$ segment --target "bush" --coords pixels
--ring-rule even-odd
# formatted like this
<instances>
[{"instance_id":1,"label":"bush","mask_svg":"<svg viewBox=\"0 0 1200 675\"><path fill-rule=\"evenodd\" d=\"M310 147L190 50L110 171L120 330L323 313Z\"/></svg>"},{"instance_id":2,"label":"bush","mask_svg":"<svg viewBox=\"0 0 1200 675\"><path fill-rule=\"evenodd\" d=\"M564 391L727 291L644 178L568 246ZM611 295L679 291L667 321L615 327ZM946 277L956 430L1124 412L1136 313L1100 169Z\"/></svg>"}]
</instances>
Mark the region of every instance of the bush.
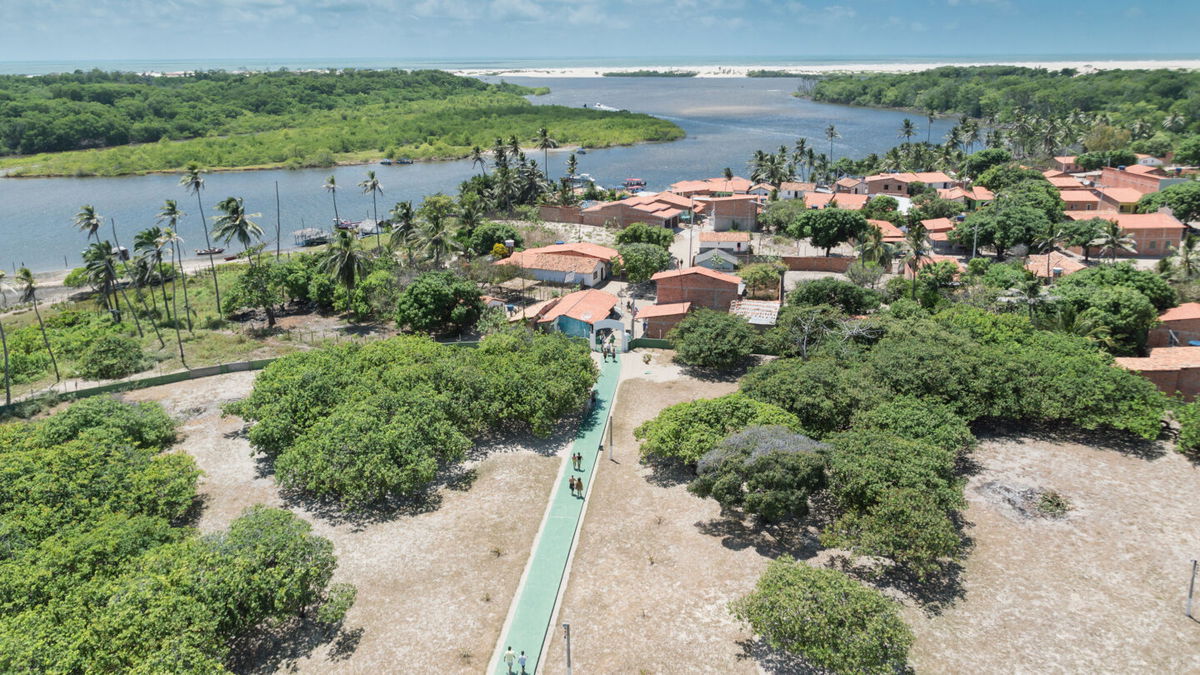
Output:
<instances>
[{"instance_id":1,"label":"bush","mask_svg":"<svg viewBox=\"0 0 1200 675\"><path fill-rule=\"evenodd\" d=\"M1177 444L1177 449L1185 454L1196 455L1200 448L1200 404L1194 402L1187 404L1179 405L1173 412L1180 425L1180 429Z\"/></svg>"},{"instance_id":2,"label":"bush","mask_svg":"<svg viewBox=\"0 0 1200 675\"><path fill-rule=\"evenodd\" d=\"M855 430L869 430L897 436L906 439L924 442L954 453L958 453L974 445L975 439L968 425L948 406L926 401L909 396L899 396L888 400L872 408L861 410L854 415L851 425Z\"/></svg>"},{"instance_id":3,"label":"bush","mask_svg":"<svg viewBox=\"0 0 1200 675\"><path fill-rule=\"evenodd\" d=\"M674 232L668 228L651 226L638 222L630 225L616 233L616 243L620 245L640 243L651 244L666 249L670 247L674 240Z\"/></svg>"},{"instance_id":4,"label":"bush","mask_svg":"<svg viewBox=\"0 0 1200 675\"><path fill-rule=\"evenodd\" d=\"M835 570L811 567L788 556L783 556L769 564L753 592L731 604L733 615L744 622L770 646L802 657L812 665L839 673L868 673L891 674L906 669L908 651L913 641L912 634L901 618L898 604L876 591L864 586Z\"/></svg>"},{"instance_id":5,"label":"bush","mask_svg":"<svg viewBox=\"0 0 1200 675\"><path fill-rule=\"evenodd\" d=\"M448 271L425 272L405 289L398 300L395 318L400 328L416 332L449 334L458 333L473 325L478 319L484 308L479 289L475 284Z\"/></svg>"},{"instance_id":6,"label":"bush","mask_svg":"<svg viewBox=\"0 0 1200 675\"><path fill-rule=\"evenodd\" d=\"M717 369L729 369L740 365L752 353L758 335L747 322L738 316L706 309L702 309L687 315L669 334L669 339L673 341L676 351L675 358L683 363L694 366Z\"/></svg>"},{"instance_id":7,"label":"bush","mask_svg":"<svg viewBox=\"0 0 1200 675\"><path fill-rule=\"evenodd\" d=\"M817 358L810 361L789 358L776 360L753 369L742 381L742 391L749 397L778 407L796 416L805 432L817 438L848 428L856 412L863 407L872 407L885 396L877 384L861 375L861 369L849 368L831 358Z\"/></svg>"},{"instance_id":8,"label":"bush","mask_svg":"<svg viewBox=\"0 0 1200 675\"><path fill-rule=\"evenodd\" d=\"M102 430L106 435L133 443L137 448L162 449L174 443L176 439L175 425L160 404L149 402L134 404L126 404L107 396L96 396L81 400L46 420L38 429L39 442L49 446L59 445L78 438L87 430Z\"/></svg>"},{"instance_id":9,"label":"bush","mask_svg":"<svg viewBox=\"0 0 1200 675\"><path fill-rule=\"evenodd\" d=\"M90 280L88 271L86 267L81 267L72 269L63 282L66 287L73 288L81 288L90 284Z\"/></svg>"},{"instance_id":10,"label":"bush","mask_svg":"<svg viewBox=\"0 0 1200 675\"><path fill-rule=\"evenodd\" d=\"M641 456L676 459L694 466L729 434L751 426L780 426L796 432L802 431L795 416L775 406L736 393L713 399L704 399L677 404L664 409L654 418L635 428L634 437L641 442Z\"/></svg>"},{"instance_id":11,"label":"bush","mask_svg":"<svg viewBox=\"0 0 1200 675\"><path fill-rule=\"evenodd\" d=\"M855 284L830 277L802 283L788 295L788 304L797 306L830 305L838 308L850 315L862 314L875 309L880 305L880 295L875 291L861 287Z\"/></svg>"},{"instance_id":12,"label":"bush","mask_svg":"<svg viewBox=\"0 0 1200 675\"><path fill-rule=\"evenodd\" d=\"M698 465L698 475L689 486L688 490L701 497L712 497L724 508L740 508L769 522L777 522L792 518L804 518L808 513L808 497L824 487L824 460L820 453L830 448L784 427L753 426L726 438L714 449L703 456Z\"/></svg>"},{"instance_id":13,"label":"bush","mask_svg":"<svg viewBox=\"0 0 1200 675\"><path fill-rule=\"evenodd\" d=\"M79 367L79 373L84 379L97 380L118 379L146 369L148 364L140 344L134 339L119 335L107 335L96 339L83 355Z\"/></svg>"},{"instance_id":14,"label":"bush","mask_svg":"<svg viewBox=\"0 0 1200 675\"><path fill-rule=\"evenodd\" d=\"M880 502L890 490L909 489L920 491L925 498L945 510L957 510L964 504L960 485L954 476L955 452L920 441L910 440L872 430L853 429L833 437L830 441L835 449L830 457L828 475L830 493L841 508L848 511L865 512Z\"/></svg>"},{"instance_id":15,"label":"bush","mask_svg":"<svg viewBox=\"0 0 1200 675\"><path fill-rule=\"evenodd\" d=\"M910 489L894 489L886 491L877 503L863 511L851 511L843 515L821 535L821 543L826 546L847 548L859 555L888 558L923 581L939 570L942 561L956 557L961 549L962 539L948 511L929 499L921 491Z\"/></svg>"},{"instance_id":16,"label":"bush","mask_svg":"<svg viewBox=\"0 0 1200 675\"><path fill-rule=\"evenodd\" d=\"M476 227L472 233L468 243L468 249L479 257L492 253L493 247L497 244L504 246L507 240L513 240L516 249L524 245L524 239L515 228L508 224L488 221Z\"/></svg>"},{"instance_id":17,"label":"bush","mask_svg":"<svg viewBox=\"0 0 1200 675\"><path fill-rule=\"evenodd\" d=\"M614 274L624 275L630 283L639 283L649 280L655 273L667 269L671 262L671 255L666 249L654 244L644 243L622 244L619 249L619 257L614 264Z\"/></svg>"}]
</instances>

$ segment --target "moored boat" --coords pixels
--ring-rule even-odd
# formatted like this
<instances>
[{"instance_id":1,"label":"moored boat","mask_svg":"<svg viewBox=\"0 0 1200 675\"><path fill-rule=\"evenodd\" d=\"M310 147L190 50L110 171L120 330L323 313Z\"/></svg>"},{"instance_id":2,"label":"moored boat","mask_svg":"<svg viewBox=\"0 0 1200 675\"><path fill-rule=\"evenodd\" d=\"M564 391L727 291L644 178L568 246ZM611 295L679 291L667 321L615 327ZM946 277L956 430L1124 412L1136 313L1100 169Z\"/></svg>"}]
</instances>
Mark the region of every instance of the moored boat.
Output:
<instances>
[{"instance_id":1,"label":"moored boat","mask_svg":"<svg viewBox=\"0 0 1200 675\"><path fill-rule=\"evenodd\" d=\"M205 249L195 249L195 254L200 256L211 255L218 255L224 253L225 249L217 247Z\"/></svg>"}]
</instances>

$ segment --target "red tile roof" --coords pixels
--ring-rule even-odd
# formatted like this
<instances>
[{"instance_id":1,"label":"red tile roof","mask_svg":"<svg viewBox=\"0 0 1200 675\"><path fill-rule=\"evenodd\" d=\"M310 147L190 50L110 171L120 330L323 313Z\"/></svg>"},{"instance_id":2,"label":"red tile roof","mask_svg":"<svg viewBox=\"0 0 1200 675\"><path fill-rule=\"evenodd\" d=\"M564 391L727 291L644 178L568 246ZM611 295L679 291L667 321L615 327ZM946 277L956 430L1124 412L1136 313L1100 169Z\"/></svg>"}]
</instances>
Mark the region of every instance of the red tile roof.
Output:
<instances>
[{"instance_id":1,"label":"red tile roof","mask_svg":"<svg viewBox=\"0 0 1200 675\"><path fill-rule=\"evenodd\" d=\"M868 219L868 223L875 226L881 231L883 240L888 242L901 241L904 237L904 232L888 221L872 219Z\"/></svg>"},{"instance_id":2,"label":"red tile roof","mask_svg":"<svg viewBox=\"0 0 1200 675\"><path fill-rule=\"evenodd\" d=\"M505 264L517 265L523 268L563 272L572 272L580 274L593 274L601 261L595 258L575 255L566 255L547 253L539 253L534 250L517 252L505 259L499 260L492 264L498 265Z\"/></svg>"},{"instance_id":3,"label":"red tile roof","mask_svg":"<svg viewBox=\"0 0 1200 675\"><path fill-rule=\"evenodd\" d=\"M1086 265L1058 251L1042 255L1031 255L1026 259L1025 268L1036 276L1043 278L1053 278L1053 270L1056 268L1061 270L1063 276L1085 269Z\"/></svg>"},{"instance_id":4,"label":"red tile roof","mask_svg":"<svg viewBox=\"0 0 1200 675\"><path fill-rule=\"evenodd\" d=\"M616 249L588 242L579 242L550 245L534 249L529 249L525 252L530 252L554 254L572 254L585 256L605 261L610 261L619 254Z\"/></svg>"},{"instance_id":5,"label":"red tile roof","mask_svg":"<svg viewBox=\"0 0 1200 675\"><path fill-rule=\"evenodd\" d=\"M673 192L722 192L743 193L751 189L753 183L745 178L735 176L728 181L723 177L698 180L686 180L677 182L671 185L669 189Z\"/></svg>"},{"instance_id":6,"label":"red tile roof","mask_svg":"<svg viewBox=\"0 0 1200 675\"><path fill-rule=\"evenodd\" d=\"M1123 187L1105 187L1099 189L1100 193L1105 197L1112 201L1122 204L1132 204L1138 202L1143 194L1141 191L1131 188Z\"/></svg>"},{"instance_id":7,"label":"red tile roof","mask_svg":"<svg viewBox=\"0 0 1200 675\"><path fill-rule=\"evenodd\" d=\"M1140 371L1170 371L1200 367L1200 347L1185 346L1187 347L1161 347L1152 349L1148 357L1119 357L1114 359L1117 364L1126 369Z\"/></svg>"},{"instance_id":8,"label":"red tile roof","mask_svg":"<svg viewBox=\"0 0 1200 675\"><path fill-rule=\"evenodd\" d=\"M679 270L670 270L657 273L650 278L656 281L690 275L697 274L728 283L739 285L742 283L742 279L737 276L707 269L707 268L697 266Z\"/></svg>"},{"instance_id":9,"label":"red tile roof","mask_svg":"<svg viewBox=\"0 0 1200 675\"><path fill-rule=\"evenodd\" d=\"M916 182L931 183L953 182L955 180L943 172L904 172L902 173L893 173L877 174L864 178L868 182L884 180L891 180L904 183Z\"/></svg>"},{"instance_id":10,"label":"red tile roof","mask_svg":"<svg viewBox=\"0 0 1200 675\"><path fill-rule=\"evenodd\" d=\"M639 319L651 318L667 316L676 316L686 314L691 308L691 302L683 302L679 303L657 304L638 308L636 316Z\"/></svg>"},{"instance_id":11,"label":"red tile roof","mask_svg":"<svg viewBox=\"0 0 1200 675\"><path fill-rule=\"evenodd\" d=\"M1182 304L1178 306L1167 310L1159 316L1159 320L1165 322L1169 321L1190 320L1200 319L1200 303L1194 302Z\"/></svg>"},{"instance_id":12,"label":"red tile roof","mask_svg":"<svg viewBox=\"0 0 1200 675\"><path fill-rule=\"evenodd\" d=\"M560 298L558 302L543 315L539 321L543 323L555 320L562 315L591 324L606 319L611 311L619 301L617 297L609 293L593 289L588 289L569 294Z\"/></svg>"},{"instance_id":13,"label":"red tile roof","mask_svg":"<svg viewBox=\"0 0 1200 675\"><path fill-rule=\"evenodd\" d=\"M702 231L699 238L701 242L747 242L751 241L751 233L744 231L724 231L720 232L712 231Z\"/></svg>"},{"instance_id":14,"label":"red tile roof","mask_svg":"<svg viewBox=\"0 0 1200 675\"><path fill-rule=\"evenodd\" d=\"M1184 226L1180 221L1170 214L1158 212L1146 214L1127 214L1108 212L1082 211L1066 211L1065 214L1068 219L1075 220L1084 220L1092 218L1103 218L1118 223L1123 230L1142 229L1178 229L1182 230Z\"/></svg>"},{"instance_id":15,"label":"red tile roof","mask_svg":"<svg viewBox=\"0 0 1200 675\"><path fill-rule=\"evenodd\" d=\"M1097 203L1101 201L1100 197L1090 190L1084 189L1070 189L1060 191L1060 196L1064 202L1073 202L1077 203L1082 202Z\"/></svg>"},{"instance_id":16,"label":"red tile roof","mask_svg":"<svg viewBox=\"0 0 1200 675\"><path fill-rule=\"evenodd\" d=\"M1125 172L1141 175L1145 175L1157 177L1165 177L1165 172L1159 167L1137 164L1125 167Z\"/></svg>"},{"instance_id":17,"label":"red tile roof","mask_svg":"<svg viewBox=\"0 0 1200 675\"><path fill-rule=\"evenodd\" d=\"M1078 179L1068 176L1051 176L1046 179L1054 186L1060 189L1075 189L1081 187L1082 183Z\"/></svg>"},{"instance_id":18,"label":"red tile roof","mask_svg":"<svg viewBox=\"0 0 1200 675\"><path fill-rule=\"evenodd\" d=\"M861 210L873 195L842 193L825 193L807 192L803 198L806 205L811 208L815 207L824 208L833 203L831 207L852 210Z\"/></svg>"},{"instance_id":19,"label":"red tile roof","mask_svg":"<svg viewBox=\"0 0 1200 675\"><path fill-rule=\"evenodd\" d=\"M921 222L929 232L944 232L952 230L955 228L955 224L947 218L938 218L923 220Z\"/></svg>"},{"instance_id":20,"label":"red tile roof","mask_svg":"<svg viewBox=\"0 0 1200 675\"><path fill-rule=\"evenodd\" d=\"M816 190L816 184L809 182L783 182L780 186L780 190L785 191L789 191L806 192Z\"/></svg>"}]
</instances>

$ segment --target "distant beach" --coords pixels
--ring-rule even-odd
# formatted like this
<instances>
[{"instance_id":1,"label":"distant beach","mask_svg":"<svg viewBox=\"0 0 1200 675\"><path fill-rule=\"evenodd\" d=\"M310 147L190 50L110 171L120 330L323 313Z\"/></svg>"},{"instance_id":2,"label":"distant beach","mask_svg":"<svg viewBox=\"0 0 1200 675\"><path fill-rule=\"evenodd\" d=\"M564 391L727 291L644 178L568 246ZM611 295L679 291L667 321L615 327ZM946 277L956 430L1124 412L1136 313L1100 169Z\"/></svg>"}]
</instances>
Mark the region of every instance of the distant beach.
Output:
<instances>
[{"instance_id":1,"label":"distant beach","mask_svg":"<svg viewBox=\"0 0 1200 675\"><path fill-rule=\"evenodd\" d=\"M755 65L667 65L663 66L647 65L619 67L593 66L579 67L511 68L507 69L485 68L451 69L452 73L470 77L493 76L560 78L582 78L603 77L605 73L651 70L669 72L694 72L698 78L730 78L745 77L752 71L784 72L796 76L855 73L895 73L918 72L946 66L971 66L1004 65L1057 70L1072 68L1084 73L1105 70L1162 69L1200 69L1200 59L1143 60L1018 61L949 61L941 62L881 63L877 62L789 65L774 63Z\"/></svg>"}]
</instances>

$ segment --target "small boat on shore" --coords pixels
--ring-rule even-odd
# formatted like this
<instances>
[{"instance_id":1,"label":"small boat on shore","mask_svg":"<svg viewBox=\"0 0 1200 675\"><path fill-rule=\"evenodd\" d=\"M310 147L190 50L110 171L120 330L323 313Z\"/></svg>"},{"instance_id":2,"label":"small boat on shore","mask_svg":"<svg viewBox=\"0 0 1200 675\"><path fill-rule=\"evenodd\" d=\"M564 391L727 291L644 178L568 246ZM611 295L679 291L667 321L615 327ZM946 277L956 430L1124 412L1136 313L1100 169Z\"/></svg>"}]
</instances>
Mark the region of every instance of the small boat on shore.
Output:
<instances>
[{"instance_id":1,"label":"small boat on shore","mask_svg":"<svg viewBox=\"0 0 1200 675\"><path fill-rule=\"evenodd\" d=\"M400 158L402 159L397 159L393 161L394 164L401 165L410 165L414 163L414 160L407 158Z\"/></svg>"},{"instance_id":2,"label":"small boat on shore","mask_svg":"<svg viewBox=\"0 0 1200 675\"><path fill-rule=\"evenodd\" d=\"M380 164L385 166L389 166L393 164L393 160L385 158L385 159L380 160Z\"/></svg>"},{"instance_id":3,"label":"small boat on shore","mask_svg":"<svg viewBox=\"0 0 1200 675\"><path fill-rule=\"evenodd\" d=\"M203 256L218 255L224 253L225 249L223 248L213 247L215 248L201 249L195 249L195 254L199 256Z\"/></svg>"}]
</instances>

